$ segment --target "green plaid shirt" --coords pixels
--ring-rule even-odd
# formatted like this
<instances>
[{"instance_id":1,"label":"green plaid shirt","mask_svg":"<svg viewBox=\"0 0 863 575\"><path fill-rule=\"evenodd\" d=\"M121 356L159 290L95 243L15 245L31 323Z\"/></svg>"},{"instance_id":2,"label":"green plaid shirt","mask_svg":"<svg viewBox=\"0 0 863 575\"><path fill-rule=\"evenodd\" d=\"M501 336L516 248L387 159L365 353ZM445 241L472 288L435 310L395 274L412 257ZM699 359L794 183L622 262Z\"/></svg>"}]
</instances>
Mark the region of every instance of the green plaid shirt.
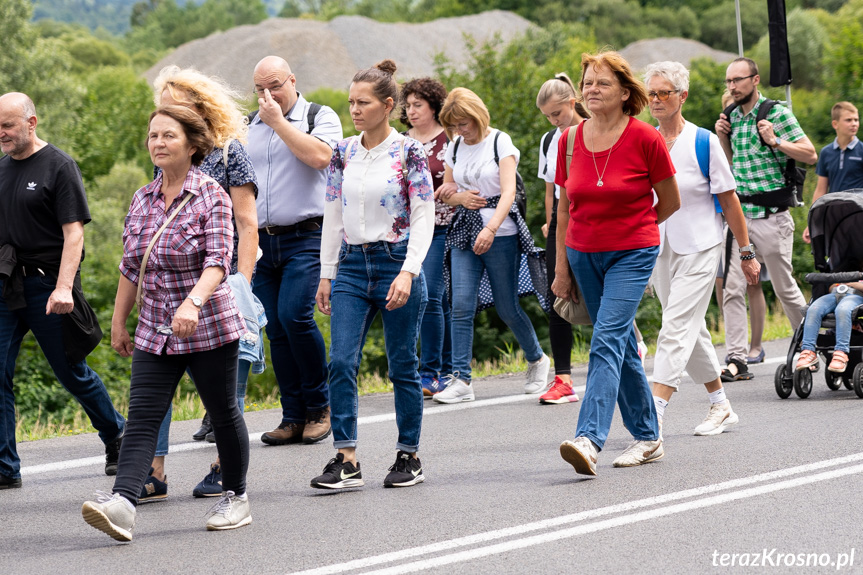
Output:
<instances>
[{"instance_id":1,"label":"green plaid shirt","mask_svg":"<svg viewBox=\"0 0 863 575\"><path fill-rule=\"evenodd\" d=\"M778 163L774 158L769 148L761 143L756 126L756 118L761 104L767 99L760 95L759 100L749 113L744 116L742 110L739 106L732 111L730 121L732 127L731 144L733 156L733 172L737 185L737 192L742 196L752 195L785 187L784 171L788 157L780 151L774 150ZM773 123L775 135L785 141L794 142L805 136L795 116L783 104L776 104L768 115L767 120ZM767 208L752 205L741 199L744 215L754 219L766 217L768 209L774 214L779 208Z\"/></svg>"}]
</instances>

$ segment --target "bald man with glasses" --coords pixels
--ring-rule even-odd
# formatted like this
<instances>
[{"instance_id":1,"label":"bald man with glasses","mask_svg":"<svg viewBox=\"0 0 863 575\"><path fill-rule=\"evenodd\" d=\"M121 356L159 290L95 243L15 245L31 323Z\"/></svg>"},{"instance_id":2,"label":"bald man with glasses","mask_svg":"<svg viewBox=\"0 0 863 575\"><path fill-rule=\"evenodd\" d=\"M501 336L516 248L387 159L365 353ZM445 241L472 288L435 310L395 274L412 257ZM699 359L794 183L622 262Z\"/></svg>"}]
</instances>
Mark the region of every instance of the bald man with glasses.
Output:
<instances>
[{"instance_id":1,"label":"bald man with glasses","mask_svg":"<svg viewBox=\"0 0 863 575\"><path fill-rule=\"evenodd\" d=\"M259 245L263 254L257 264L253 290L264 306L268 320L266 330L270 343L271 359L281 394L282 420L274 430L263 434L261 439L265 444L317 443L331 434L327 364L323 338L314 320L313 307L320 274L320 246L328 168L334 147L343 137L340 119L331 108L307 102L296 88L296 79L285 59L268 55L256 65L253 76L254 91L258 98L259 110L250 116L248 149L259 183L259 193L256 201L259 230Z\"/></svg>"}]
</instances>

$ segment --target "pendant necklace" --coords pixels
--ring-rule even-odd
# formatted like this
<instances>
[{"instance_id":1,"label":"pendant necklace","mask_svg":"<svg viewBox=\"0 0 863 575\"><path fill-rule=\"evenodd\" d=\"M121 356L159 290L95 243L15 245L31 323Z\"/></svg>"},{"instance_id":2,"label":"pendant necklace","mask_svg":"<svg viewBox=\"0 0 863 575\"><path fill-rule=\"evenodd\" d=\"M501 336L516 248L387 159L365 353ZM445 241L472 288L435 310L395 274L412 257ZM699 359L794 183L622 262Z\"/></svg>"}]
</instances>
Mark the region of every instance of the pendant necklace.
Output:
<instances>
[{"instance_id":1,"label":"pendant necklace","mask_svg":"<svg viewBox=\"0 0 863 575\"><path fill-rule=\"evenodd\" d=\"M591 147L593 148L591 151L592 156L596 174L598 178L596 186L601 187L604 185L603 178L608 166L611 154L613 150L613 146L609 149L608 154L604 168L601 174L599 172L595 157L594 135L592 130L591 135Z\"/></svg>"}]
</instances>

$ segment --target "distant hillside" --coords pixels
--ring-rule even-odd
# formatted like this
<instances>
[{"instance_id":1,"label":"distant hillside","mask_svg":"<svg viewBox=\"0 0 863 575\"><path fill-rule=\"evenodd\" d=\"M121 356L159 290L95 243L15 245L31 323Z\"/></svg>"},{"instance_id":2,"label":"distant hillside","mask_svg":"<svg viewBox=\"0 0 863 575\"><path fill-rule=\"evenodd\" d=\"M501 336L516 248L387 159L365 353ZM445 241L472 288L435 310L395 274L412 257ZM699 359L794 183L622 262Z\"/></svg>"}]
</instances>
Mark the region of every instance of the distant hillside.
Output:
<instances>
[{"instance_id":1,"label":"distant hillside","mask_svg":"<svg viewBox=\"0 0 863 575\"><path fill-rule=\"evenodd\" d=\"M475 15L440 19L420 24L400 23L383 23L359 16L340 16L328 22L300 19L271 18L256 25L241 26L184 44L163 59L144 74L151 83L162 67L172 64L195 67L205 73L220 76L236 89L249 93L252 87L252 72L256 63L265 56L272 54L284 57L290 64L297 77L298 89L307 92L322 88L346 90L355 72L386 58L392 58L398 65L398 79L434 75L434 56L442 51L457 68L466 62L468 57L465 35L469 35L480 44L498 35L506 43L535 25L514 13L501 11L491 11Z\"/></svg>"}]
</instances>

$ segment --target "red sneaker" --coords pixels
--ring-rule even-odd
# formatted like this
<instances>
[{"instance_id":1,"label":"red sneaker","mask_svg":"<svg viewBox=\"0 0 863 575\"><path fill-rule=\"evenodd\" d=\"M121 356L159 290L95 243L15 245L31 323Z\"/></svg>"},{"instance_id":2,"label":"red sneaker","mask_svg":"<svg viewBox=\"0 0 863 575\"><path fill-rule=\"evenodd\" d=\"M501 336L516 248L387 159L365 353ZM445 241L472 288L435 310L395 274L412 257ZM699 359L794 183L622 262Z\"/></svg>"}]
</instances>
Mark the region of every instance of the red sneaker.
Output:
<instances>
[{"instance_id":1,"label":"red sneaker","mask_svg":"<svg viewBox=\"0 0 863 575\"><path fill-rule=\"evenodd\" d=\"M575 402L579 401L579 397L573 390L571 385L565 382L558 376L556 376L550 390L541 396L539 400L541 404L562 404L570 402Z\"/></svg>"}]
</instances>

